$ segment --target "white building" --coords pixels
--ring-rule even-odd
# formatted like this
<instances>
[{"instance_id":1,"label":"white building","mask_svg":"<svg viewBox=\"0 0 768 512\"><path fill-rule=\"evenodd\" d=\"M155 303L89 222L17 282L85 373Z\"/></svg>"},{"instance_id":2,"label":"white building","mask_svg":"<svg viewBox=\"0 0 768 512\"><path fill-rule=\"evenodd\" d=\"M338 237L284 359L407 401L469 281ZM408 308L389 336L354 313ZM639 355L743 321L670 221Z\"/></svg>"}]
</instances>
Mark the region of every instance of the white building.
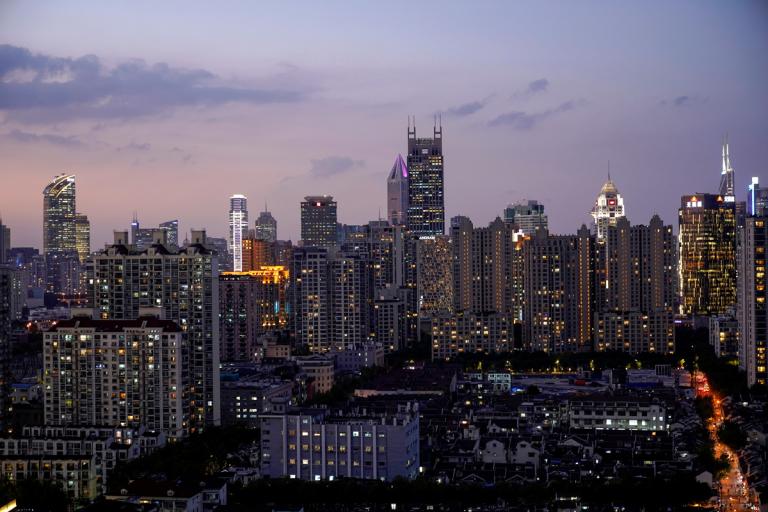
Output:
<instances>
[{"instance_id":1,"label":"white building","mask_svg":"<svg viewBox=\"0 0 768 512\"><path fill-rule=\"evenodd\" d=\"M602 187L599 195L591 212L594 221L595 233L599 240L604 238L606 226L615 225L618 219L625 217L624 201L609 176L608 180Z\"/></svg>"},{"instance_id":2,"label":"white building","mask_svg":"<svg viewBox=\"0 0 768 512\"><path fill-rule=\"evenodd\" d=\"M412 479L418 475L419 461L419 435L418 412L415 406L402 405L397 413L380 416L356 416L350 415L338 417L323 416L323 412L264 416L261 425L262 475L274 478L286 477L307 480L333 480L339 477L382 480L389 481L397 477Z\"/></svg>"},{"instance_id":3,"label":"white building","mask_svg":"<svg viewBox=\"0 0 768 512\"><path fill-rule=\"evenodd\" d=\"M233 260L233 271L238 272L243 271L243 239L246 237L248 229L248 219L247 200L246 196L240 194L236 194L230 197L229 222L229 250Z\"/></svg>"},{"instance_id":4,"label":"white building","mask_svg":"<svg viewBox=\"0 0 768 512\"><path fill-rule=\"evenodd\" d=\"M648 399L633 397L592 396L583 398L569 400L567 406L567 417L570 428L584 429L663 431L667 429L666 407L662 404Z\"/></svg>"}]
</instances>

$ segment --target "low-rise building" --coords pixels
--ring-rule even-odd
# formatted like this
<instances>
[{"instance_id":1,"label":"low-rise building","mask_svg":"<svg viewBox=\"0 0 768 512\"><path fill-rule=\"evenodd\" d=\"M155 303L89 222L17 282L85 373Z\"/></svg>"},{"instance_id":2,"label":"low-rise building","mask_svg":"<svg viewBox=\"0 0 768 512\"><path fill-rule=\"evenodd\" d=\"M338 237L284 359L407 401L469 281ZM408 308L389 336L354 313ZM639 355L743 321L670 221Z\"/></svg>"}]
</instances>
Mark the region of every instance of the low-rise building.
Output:
<instances>
[{"instance_id":1,"label":"low-rise building","mask_svg":"<svg viewBox=\"0 0 768 512\"><path fill-rule=\"evenodd\" d=\"M581 398L574 398L566 401L568 426L572 429L638 430L653 431L665 431L667 427L667 409L663 403L646 397L593 395Z\"/></svg>"},{"instance_id":2,"label":"low-rise building","mask_svg":"<svg viewBox=\"0 0 768 512\"><path fill-rule=\"evenodd\" d=\"M272 412L272 402L276 399L291 399L294 382L272 379L245 378L227 381L222 379L221 388L221 397L222 425L242 424L255 427L259 425L260 415Z\"/></svg>"},{"instance_id":3,"label":"low-rise building","mask_svg":"<svg viewBox=\"0 0 768 512\"><path fill-rule=\"evenodd\" d=\"M379 366L384 366L384 361L385 351L383 345L379 343L369 342L365 342L352 345L343 350L333 350L329 353L335 358L335 367L337 372L347 373L352 372L357 372L364 368Z\"/></svg>"},{"instance_id":4,"label":"low-rise building","mask_svg":"<svg viewBox=\"0 0 768 512\"><path fill-rule=\"evenodd\" d=\"M329 392L334 385L335 365L333 358L322 355L312 355L297 358L296 363L303 372L313 379L313 391L320 394Z\"/></svg>"},{"instance_id":5,"label":"low-rise building","mask_svg":"<svg viewBox=\"0 0 768 512\"><path fill-rule=\"evenodd\" d=\"M414 479L419 473L419 421L417 405L401 405L396 413L376 415L358 415L354 413L337 415L328 414L326 410L313 409L280 415L265 415L261 421L261 465L262 475L277 478L285 477L307 480L333 480L338 477L389 480L399 477Z\"/></svg>"}]
</instances>

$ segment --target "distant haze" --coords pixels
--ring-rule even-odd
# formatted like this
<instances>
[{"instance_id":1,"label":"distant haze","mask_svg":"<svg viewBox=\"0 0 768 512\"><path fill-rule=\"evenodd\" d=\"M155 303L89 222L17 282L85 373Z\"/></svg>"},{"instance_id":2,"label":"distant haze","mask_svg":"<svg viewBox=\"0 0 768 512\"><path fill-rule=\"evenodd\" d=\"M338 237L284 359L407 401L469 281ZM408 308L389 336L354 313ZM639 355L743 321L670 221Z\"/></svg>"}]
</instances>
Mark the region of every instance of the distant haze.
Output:
<instances>
[{"instance_id":1,"label":"distant haze","mask_svg":"<svg viewBox=\"0 0 768 512\"><path fill-rule=\"evenodd\" d=\"M405 152L407 116L416 115L418 136L430 136L434 114L442 114L447 216L469 215L476 224L487 224L515 199L537 199L545 205L553 232L573 232L584 223L610 167L632 223L647 223L654 212L674 225L681 194L716 191L719 182L721 138L728 132L740 200L750 176L760 176L768 187L768 3L755 1L541 2L233 2L192 5L188 2L3 2L0 11L0 216L12 228L13 245L42 245L42 188L59 172L77 175L78 209L91 218L94 249L111 239L111 230L128 227L134 211L147 226L178 217L183 238L191 227L206 227L213 236L226 236L229 195L247 194L252 220L266 201L278 222L280 239L299 238L299 201L307 194L331 194L337 199L340 222L361 223L386 215L386 178L397 154Z\"/></svg>"}]
</instances>

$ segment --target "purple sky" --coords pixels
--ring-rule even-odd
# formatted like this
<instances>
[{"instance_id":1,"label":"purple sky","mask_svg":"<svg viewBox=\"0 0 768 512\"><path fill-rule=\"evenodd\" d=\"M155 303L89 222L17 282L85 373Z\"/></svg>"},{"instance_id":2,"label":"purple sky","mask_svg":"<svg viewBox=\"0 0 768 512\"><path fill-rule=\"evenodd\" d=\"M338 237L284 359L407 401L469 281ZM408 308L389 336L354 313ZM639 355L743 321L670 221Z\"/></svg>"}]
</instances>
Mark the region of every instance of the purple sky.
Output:
<instances>
[{"instance_id":1,"label":"purple sky","mask_svg":"<svg viewBox=\"0 0 768 512\"><path fill-rule=\"evenodd\" d=\"M110 239L113 228L127 228L135 209L146 226L179 217L182 230L206 226L212 235L225 236L229 195L247 194L253 220L266 200L279 223L279 237L298 239L300 198L311 193L335 195L342 223L363 223L385 213L385 179L398 152L405 152L407 115L416 115L418 135L430 135L434 112L443 112L447 215L468 214L476 224L486 224L510 202L530 197L545 203L553 232L573 232L584 222L610 166L631 222L646 223L654 212L674 225L680 194L717 190L722 136L728 131L740 197L750 176L760 176L768 186L768 6L765 2L684 1L604 2L278 2L233 2L192 5L188 2L3 2L0 11L0 214L13 231L13 245L41 245L42 189L55 174L68 171L77 175L78 209L91 218L94 249Z\"/></svg>"}]
</instances>

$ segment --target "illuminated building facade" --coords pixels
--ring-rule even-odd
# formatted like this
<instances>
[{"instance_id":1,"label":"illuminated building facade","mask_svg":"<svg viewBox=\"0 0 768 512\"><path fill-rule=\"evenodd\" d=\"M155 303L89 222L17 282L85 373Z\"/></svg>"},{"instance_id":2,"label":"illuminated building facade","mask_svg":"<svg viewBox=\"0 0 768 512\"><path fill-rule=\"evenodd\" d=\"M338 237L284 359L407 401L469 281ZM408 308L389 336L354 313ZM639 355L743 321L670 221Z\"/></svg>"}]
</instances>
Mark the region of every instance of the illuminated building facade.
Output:
<instances>
[{"instance_id":1,"label":"illuminated building facade","mask_svg":"<svg viewBox=\"0 0 768 512\"><path fill-rule=\"evenodd\" d=\"M307 196L301 204L301 238L302 242L305 247L321 247L325 248L337 245L337 205L332 196L325 195L323 196Z\"/></svg>"},{"instance_id":2,"label":"illuminated building facade","mask_svg":"<svg viewBox=\"0 0 768 512\"><path fill-rule=\"evenodd\" d=\"M43 195L43 248L44 254L59 252L76 251L76 229L75 225L76 209L76 191L75 176L63 174L55 177L53 181L44 188Z\"/></svg>"},{"instance_id":3,"label":"illuminated building facade","mask_svg":"<svg viewBox=\"0 0 768 512\"><path fill-rule=\"evenodd\" d=\"M524 267L524 306L523 341L527 349L536 351L555 352L588 350L592 348L592 328L594 305L594 269L595 241L586 226L582 226L576 235L551 235L545 230L539 230L522 244Z\"/></svg>"},{"instance_id":4,"label":"illuminated building facade","mask_svg":"<svg viewBox=\"0 0 768 512\"><path fill-rule=\"evenodd\" d=\"M274 257L273 244L265 240L258 238L254 230L249 230L247 236L243 238L242 255L242 271L245 272L259 269L263 266L270 266L275 264Z\"/></svg>"},{"instance_id":5,"label":"illuminated building facade","mask_svg":"<svg viewBox=\"0 0 768 512\"><path fill-rule=\"evenodd\" d=\"M707 316L725 314L736 305L736 226L735 203L725 201L723 195L703 194L682 196L679 212L679 282L681 297L681 313L688 315Z\"/></svg>"},{"instance_id":6,"label":"illuminated building facade","mask_svg":"<svg viewBox=\"0 0 768 512\"><path fill-rule=\"evenodd\" d=\"M92 255L89 271L89 302L102 319L133 320L139 317L142 308L162 308L164 318L178 324L187 335L189 350L185 352L184 368L189 376L188 384L190 429L194 431L209 426L220 424L219 399L219 369L218 266L216 252L208 245L205 231L192 230L189 245L177 250L168 247L165 230L155 230L156 240L149 248L139 251L129 245L127 231L115 231L115 240L112 245Z\"/></svg>"},{"instance_id":7,"label":"illuminated building facade","mask_svg":"<svg viewBox=\"0 0 768 512\"><path fill-rule=\"evenodd\" d=\"M631 226L626 218L619 219L616 224L607 226L602 240L597 241L595 324L595 349L622 351L633 353L647 352L670 353L674 351L674 330L673 317L676 294L675 240L671 225L665 225L658 216L654 215L648 226L640 225Z\"/></svg>"},{"instance_id":8,"label":"illuminated building facade","mask_svg":"<svg viewBox=\"0 0 768 512\"><path fill-rule=\"evenodd\" d=\"M180 326L173 322L150 317L140 317L135 320L94 320L87 316L75 316L71 319L60 321L44 334L44 412L46 425L81 425L85 426L145 428L164 433L172 439L183 437L186 433L188 410L185 403L185 372L182 366L185 334Z\"/></svg>"},{"instance_id":9,"label":"illuminated building facade","mask_svg":"<svg viewBox=\"0 0 768 512\"><path fill-rule=\"evenodd\" d=\"M514 319L510 314L494 313L476 314L468 311L434 316L431 320L432 360L445 360L453 358L462 353L485 353L508 352L513 349L514 333Z\"/></svg>"},{"instance_id":10,"label":"illuminated building facade","mask_svg":"<svg viewBox=\"0 0 768 512\"><path fill-rule=\"evenodd\" d=\"M237 194L230 197L229 222L229 249L232 259L233 271L238 272L243 270L243 241L247 234L248 230L248 221L247 198L243 195Z\"/></svg>"},{"instance_id":11,"label":"illuminated building facade","mask_svg":"<svg viewBox=\"0 0 768 512\"><path fill-rule=\"evenodd\" d=\"M759 384L764 386L768 381L768 360L766 352L768 345L768 304L766 304L766 254L768 247L768 217L748 217L741 233L741 242L739 246L739 257L737 315L739 326L739 351L740 367L747 372L747 381L749 385Z\"/></svg>"},{"instance_id":12,"label":"illuminated building facade","mask_svg":"<svg viewBox=\"0 0 768 512\"><path fill-rule=\"evenodd\" d=\"M76 250L81 263L84 263L88 257L91 249L90 242L90 223L87 216L78 212L75 217L76 246Z\"/></svg>"},{"instance_id":13,"label":"illuminated building facade","mask_svg":"<svg viewBox=\"0 0 768 512\"><path fill-rule=\"evenodd\" d=\"M418 312L420 318L428 318L435 315L453 312L453 297L452 254L450 237L443 235L417 240L416 253Z\"/></svg>"},{"instance_id":14,"label":"illuminated building facade","mask_svg":"<svg viewBox=\"0 0 768 512\"><path fill-rule=\"evenodd\" d=\"M256 270L237 272L225 272L219 275L220 360L224 362L235 361L249 361L254 359L257 351L257 338L269 332L286 329L288 324L287 299L286 295L289 275L288 269L278 266L263 266Z\"/></svg>"},{"instance_id":15,"label":"illuminated building facade","mask_svg":"<svg viewBox=\"0 0 768 512\"><path fill-rule=\"evenodd\" d=\"M334 349L343 350L352 345L366 341L371 331L373 296L370 286L369 260L364 253L312 247L295 248L290 289L293 320L297 340L308 347L312 352L326 352Z\"/></svg>"},{"instance_id":16,"label":"illuminated building facade","mask_svg":"<svg viewBox=\"0 0 768 512\"><path fill-rule=\"evenodd\" d=\"M408 130L408 153L407 157L408 193L406 224L410 232L419 238L443 235L445 231L444 180L444 163L442 149L442 125L435 124L433 132L433 138L416 138L416 128L409 123Z\"/></svg>"},{"instance_id":17,"label":"illuminated building facade","mask_svg":"<svg viewBox=\"0 0 768 512\"><path fill-rule=\"evenodd\" d=\"M406 223L408 208L408 169L406 164L401 155L398 155L387 179L387 200L388 220L393 225L403 225Z\"/></svg>"},{"instance_id":18,"label":"illuminated building facade","mask_svg":"<svg viewBox=\"0 0 768 512\"><path fill-rule=\"evenodd\" d=\"M608 226L615 225L618 219L625 217L624 202L615 185L612 181L609 176L608 180L602 187L591 213L594 225L594 231L599 241L605 236L605 231Z\"/></svg>"},{"instance_id":19,"label":"illuminated building facade","mask_svg":"<svg viewBox=\"0 0 768 512\"><path fill-rule=\"evenodd\" d=\"M759 186L759 177L752 177L751 183L748 187L748 209L747 214L749 215L762 217L768 215L768 188L763 188Z\"/></svg>"}]
</instances>

